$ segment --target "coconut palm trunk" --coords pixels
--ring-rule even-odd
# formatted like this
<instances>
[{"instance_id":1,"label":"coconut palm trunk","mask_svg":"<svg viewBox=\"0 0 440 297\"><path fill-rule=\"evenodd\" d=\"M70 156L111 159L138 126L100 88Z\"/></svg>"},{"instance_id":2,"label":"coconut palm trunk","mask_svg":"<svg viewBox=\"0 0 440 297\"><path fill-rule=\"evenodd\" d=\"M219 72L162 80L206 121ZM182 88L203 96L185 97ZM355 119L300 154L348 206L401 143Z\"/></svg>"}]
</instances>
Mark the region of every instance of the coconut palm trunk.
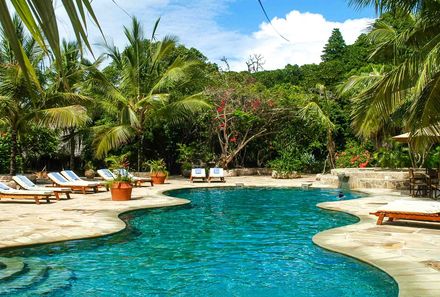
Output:
<instances>
[{"instance_id":1,"label":"coconut palm trunk","mask_svg":"<svg viewBox=\"0 0 440 297\"><path fill-rule=\"evenodd\" d=\"M75 146L76 148L75 134L73 129L71 129L70 132L70 158L69 162L70 168L71 170L75 170Z\"/></svg>"},{"instance_id":2,"label":"coconut palm trunk","mask_svg":"<svg viewBox=\"0 0 440 297\"><path fill-rule=\"evenodd\" d=\"M329 169L333 169L336 168L336 162L335 158L336 150L336 146L333 138L333 134L332 130L328 130L327 134L327 142L328 158L330 165L331 168Z\"/></svg>"},{"instance_id":3,"label":"coconut palm trunk","mask_svg":"<svg viewBox=\"0 0 440 297\"><path fill-rule=\"evenodd\" d=\"M10 159L10 163L9 174L11 175L15 175L16 173L17 162L18 142L18 134L16 129L12 129L11 132L11 142Z\"/></svg>"}]
</instances>

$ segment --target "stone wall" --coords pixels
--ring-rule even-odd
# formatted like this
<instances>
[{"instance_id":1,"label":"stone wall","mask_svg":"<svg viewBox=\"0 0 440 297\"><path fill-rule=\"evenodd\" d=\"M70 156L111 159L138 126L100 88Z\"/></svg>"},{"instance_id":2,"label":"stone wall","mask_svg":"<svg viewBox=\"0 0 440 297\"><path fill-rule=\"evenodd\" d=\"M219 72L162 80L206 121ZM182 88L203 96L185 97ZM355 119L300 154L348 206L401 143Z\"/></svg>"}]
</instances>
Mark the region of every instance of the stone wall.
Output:
<instances>
[{"instance_id":1,"label":"stone wall","mask_svg":"<svg viewBox=\"0 0 440 297\"><path fill-rule=\"evenodd\" d=\"M268 168L237 168L235 169L225 170L225 175L226 177L231 176L247 176L258 175L269 176L272 174L272 170Z\"/></svg>"},{"instance_id":2,"label":"stone wall","mask_svg":"<svg viewBox=\"0 0 440 297\"><path fill-rule=\"evenodd\" d=\"M409 187L408 178L408 169L394 170L390 170L378 168L340 168L336 169L332 169L330 174L319 175L318 178L322 184L337 187L347 187L351 189L371 188L372 189L377 188L401 190L405 190Z\"/></svg>"}]
</instances>

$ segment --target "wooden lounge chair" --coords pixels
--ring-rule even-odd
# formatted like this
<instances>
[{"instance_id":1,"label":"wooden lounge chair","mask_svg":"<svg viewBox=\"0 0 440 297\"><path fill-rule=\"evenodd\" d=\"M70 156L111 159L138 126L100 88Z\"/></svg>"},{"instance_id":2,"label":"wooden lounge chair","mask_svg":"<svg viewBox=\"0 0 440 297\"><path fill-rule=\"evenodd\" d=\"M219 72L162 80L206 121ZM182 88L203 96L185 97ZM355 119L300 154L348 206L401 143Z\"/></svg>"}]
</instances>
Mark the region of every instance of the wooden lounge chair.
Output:
<instances>
[{"instance_id":1,"label":"wooden lounge chair","mask_svg":"<svg viewBox=\"0 0 440 297\"><path fill-rule=\"evenodd\" d=\"M206 179L206 172L204 168L194 168L191 170L190 181L190 182L194 182L194 179L202 179L202 181L205 181Z\"/></svg>"},{"instance_id":2,"label":"wooden lounge chair","mask_svg":"<svg viewBox=\"0 0 440 297\"><path fill-rule=\"evenodd\" d=\"M377 225L382 225L384 218L388 218L388 221L392 222L398 219L411 220L425 221L440 222L440 202L422 201L414 201L398 200L387 204L379 210L370 214L378 216Z\"/></svg>"},{"instance_id":3,"label":"wooden lounge chair","mask_svg":"<svg viewBox=\"0 0 440 297\"><path fill-rule=\"evenodd\" d=\"M131 178L134 182L135 186L141 186L142 183L149 182L153 187L153 182L151 178L149 178L139 177L135 176L125 169L123 168L116 170L117 174L119 174L123 176L127 176Z\"/></svg>"},{"instance_id":4,"label":"wooden lounge chair","mask_svg":"<svg viewBox=\"0 0 440 297\"><path fill-rule=\"evenodd\" d=\"M48 174L49 179L51 180L54 186L61 187L65 187L69 188L74 191L80 191L84 194L86 194L86 190L88 189L92 189L95 193L98 192L98 185L95 184L97 183L90 183L83 181L79 182L75 182L69 181L60 174L60 173L56 172L52 172Z\"/></svg>"},{"instance_id":5,"label":"wooden lounge chair","mask_svg":"<svg viewBox=\"0 0 440 297\"><path fill-rule=\"evenodd\" d=\"M221 182L225 182L224 176L224 172L223 168L210 168L208 180L208 182L211 182L213 178L218 178Z\"/></svg>"},{"instance_id":6,"label":"wooden lounge chair","mask_svg":"<svg viewBox=\"0 0 440 297\"><path fill-rule=\"evenodd\" d=\"M12 178L20 188L27 190L34 191L49 191L53 192L57 200L60 200L60 194L65 194L68 200L69 198L70 200L70 194L72 190L68 188L60 188L54 187L48 188L40 186L35 185L30 179L23 175L17 175L13 177Z\"/></svg>"},{"instance_id":7,"label":"wooden lounge chair","mask_svg":"<svg viewBox=\"0 0 440 297\"><path fill-rule=\"evenodd\" d=\"M17 190L10 187L5 184L0 182L0 199L4 198L19 199L32 199L37 203L35 204L40 204L40 199L45 199L47 203L50 203L49 197L53 195L53 191L39 191Z\"/></svg>"},{"instance_id":8,"label":"wooden lounge chair","mask_svg":"<svg viewBox=\"0 0 440 297\"><path fill-rule=\"evenodd\" d=\"M74 171L70 170L65 170L61 171L61 173L68 181L78 183L82 183L87 184L91 186L93 185L99 188L100 187L105 187L107 191L108 190L108 186L105 184L101 182L87 181L80 178Z\"/></svg>"}]
</instances>

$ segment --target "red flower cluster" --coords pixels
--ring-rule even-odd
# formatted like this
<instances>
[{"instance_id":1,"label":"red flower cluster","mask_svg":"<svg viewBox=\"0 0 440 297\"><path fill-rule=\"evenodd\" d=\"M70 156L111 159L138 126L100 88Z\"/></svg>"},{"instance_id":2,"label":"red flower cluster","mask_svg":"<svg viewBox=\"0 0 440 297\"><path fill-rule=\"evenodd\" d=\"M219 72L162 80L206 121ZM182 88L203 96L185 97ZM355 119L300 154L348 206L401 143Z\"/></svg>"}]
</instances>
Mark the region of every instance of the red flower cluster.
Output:
<instances>
[{"instance_id":1,"label":"red flower cluster","mask_svg":"<svg viewBox=\"0 0 440 297\"><path fill-rule=\"evenodd\" d=\"M359 168L366 168L368 166L369 162L368 160L364 162L359 164Z\"/></svg>"}]
</instances>

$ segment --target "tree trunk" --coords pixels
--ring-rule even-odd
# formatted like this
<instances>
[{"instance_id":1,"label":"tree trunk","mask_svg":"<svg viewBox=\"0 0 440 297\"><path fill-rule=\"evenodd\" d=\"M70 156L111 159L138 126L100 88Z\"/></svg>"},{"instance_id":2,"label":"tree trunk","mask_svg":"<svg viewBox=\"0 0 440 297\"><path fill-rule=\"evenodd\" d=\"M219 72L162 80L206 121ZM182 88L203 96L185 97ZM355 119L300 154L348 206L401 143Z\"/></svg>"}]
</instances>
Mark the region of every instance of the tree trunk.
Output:
<instances>
[{"instance_id":1,"label":"tree trunk","mask_svg":"<svg viewBox=\"0 0 440 297\"><path fill-rule=\"evenodd\" d=\"M144 138L143 134L140 138L139 143L138 152L137 161L138 159L137 166L137 171L140 172L141 170L142 165L143 161L143 148Z\"/></svg>"},{"instance_id":2,"label":"tree trunk","mask_svg":"<svg viewBox=\"0 0 440 297\"><path fill-rule=\"evenodd\" d=\"M16 169L17 165L16 163L17 159L18 143L17 136L17 132L14 128L11 132L11 142L10 161L10 170L9 174L11 175L15 175L16 173Z\"/></svg>"},{"instance_id":3,"label":"tree trunk","mask_svg":"<svg viewBox=\"0 0 440 297\"><path fill-rule=\"evenodd\" d=\"M331 168L329 169L334 169L336 166L335 154L336 152L335 142L334 142L332 133L329 129L328 134L327 147L328 151L328 155L329 163Z\"/></svg>"},{"instance_id":4,"label":"tree trunk","mask_svg":"<svg viewBox=\"0 0 440 297\"><path fill-rule=\"evenodd\" d=\"M75 150L76 144L74 130L70 130L70 158L69 162L70 166L70 170L75 170Z\"/></svg>"}]
</instances>

